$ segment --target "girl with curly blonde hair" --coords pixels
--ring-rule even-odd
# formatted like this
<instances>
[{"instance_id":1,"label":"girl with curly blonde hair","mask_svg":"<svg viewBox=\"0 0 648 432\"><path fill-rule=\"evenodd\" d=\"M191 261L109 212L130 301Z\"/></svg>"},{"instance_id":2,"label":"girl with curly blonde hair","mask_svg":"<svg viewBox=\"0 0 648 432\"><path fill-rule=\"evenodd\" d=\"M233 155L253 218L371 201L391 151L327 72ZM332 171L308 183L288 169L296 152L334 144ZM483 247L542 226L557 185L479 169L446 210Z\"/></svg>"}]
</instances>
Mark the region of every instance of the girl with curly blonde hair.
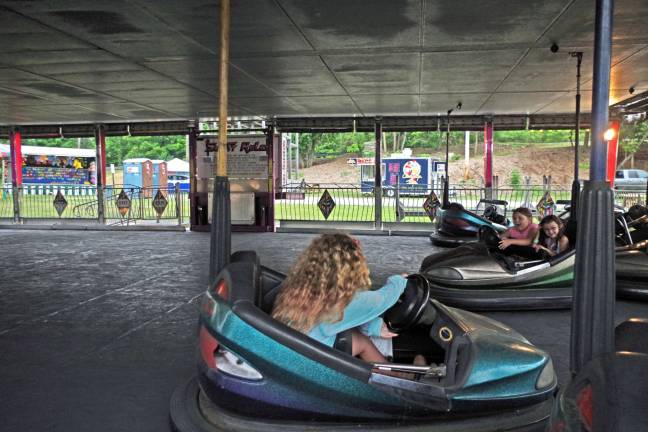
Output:
<instances>
[{"instance_id":1,"label":"girl with curly blonde hair","mask_svg":"<svg viewBox=\"0 0 648 432\"><path fill-rule=\"evenodd\" d=\"M371 284L368 267L359 242L346 234L324 234L314 239L297 261L286 278L275 302L272 314L274 318L303 333L329 346L333 346L337 335L345 330L352 329L352 354L370 362L385 362L385 359L368 336L388 338L397 336L386 328L380 315L396 302L405 289L406 279L401 276L391 276L385 286L375 291L369 291Z\"/></svg>"}]
</instances>

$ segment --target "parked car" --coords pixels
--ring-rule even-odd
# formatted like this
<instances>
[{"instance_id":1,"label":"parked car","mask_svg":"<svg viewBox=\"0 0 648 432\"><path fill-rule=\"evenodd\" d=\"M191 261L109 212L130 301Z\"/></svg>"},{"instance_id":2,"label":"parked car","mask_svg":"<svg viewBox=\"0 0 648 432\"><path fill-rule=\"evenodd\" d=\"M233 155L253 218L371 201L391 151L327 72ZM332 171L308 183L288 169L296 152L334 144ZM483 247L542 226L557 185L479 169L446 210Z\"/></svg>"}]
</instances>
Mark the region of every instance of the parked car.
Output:
<instances>
[{"instance_id":1,"label":"parked car","mask_svg":"<svg viewBox=\"0 0 648 432\"><path fill-rule=\"evenodd\" d=\"M168 186L170 189L174 188L177 183L179 186L181 191L186 191L187 193L190 189L190 180L188 175L180 174L169 174L168 177Z\"/></svg>"},{"instance_id":2,"label":"parked car","mask_svg":"<svg viewBox=\"0 0 648 432\"><path fill-rule=\"evenodd\" d=\"M614 185L616 189L631 190L640 190L645 191L647 186L648 178L648 171L637 169L624 169L616 171Z\"/></svg>"}]
</instances>

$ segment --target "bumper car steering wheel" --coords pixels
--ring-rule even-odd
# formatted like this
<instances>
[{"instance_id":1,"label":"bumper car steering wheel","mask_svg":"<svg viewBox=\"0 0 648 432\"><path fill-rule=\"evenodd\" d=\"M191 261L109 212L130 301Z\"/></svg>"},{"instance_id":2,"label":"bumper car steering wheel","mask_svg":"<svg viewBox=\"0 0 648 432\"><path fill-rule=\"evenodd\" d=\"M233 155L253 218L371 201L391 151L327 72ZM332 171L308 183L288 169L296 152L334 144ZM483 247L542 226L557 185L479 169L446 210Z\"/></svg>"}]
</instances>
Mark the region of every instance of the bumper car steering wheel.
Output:
<instances>
[{"instance_id":1,"label":"bumper car steering wheel","mask_svg":"<svg viewBox=\"0 0 648 432\"><path fill-rule=\"evenodd\" d=\"M414 274L407 277L408 281L405 290L397 302L389 309L385 313L384 320L389 330L395 333L401 333L413 327L418 324L432 324L436 318L436 310L430 301L430 285L426 278L418 274Z\"/></svg>"},{"instance_id":2,"label":"bumper car steering wheel","mask_svg":"<svg viewBox=\"0 0 648 432\"><path fill-rule=\"evenodd\" d=\"M491 227L487 226L481 226L479 229L479 241L483 243L490 248L497 249L499 248L499 244L501 240L496 230Z\"/></svg>"}]
</instances>

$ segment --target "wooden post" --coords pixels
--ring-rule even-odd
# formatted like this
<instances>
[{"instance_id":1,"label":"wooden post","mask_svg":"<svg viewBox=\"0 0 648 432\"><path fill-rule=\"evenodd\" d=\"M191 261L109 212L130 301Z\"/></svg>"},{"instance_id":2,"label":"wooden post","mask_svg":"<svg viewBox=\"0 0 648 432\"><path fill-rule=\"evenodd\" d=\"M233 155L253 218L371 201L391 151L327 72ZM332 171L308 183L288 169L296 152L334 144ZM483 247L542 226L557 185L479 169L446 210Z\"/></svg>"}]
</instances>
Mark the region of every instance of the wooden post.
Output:
<instances>
[{"instance_id":1,"label":"wooden post","mask_svg":"<svg viewBox=\"0 0 648 432\"><path fill-rule=\"evenodd\" d=\"M229 45L230 21L230 0L220 0L220 64L218 150L215 176L214 181L212 205L212 216L210 246L209 285L213 284L218 273L229 262L231 247L231 223L230 200L230 187L227 175L227 121Z\"/></svg>"}]
</instances>

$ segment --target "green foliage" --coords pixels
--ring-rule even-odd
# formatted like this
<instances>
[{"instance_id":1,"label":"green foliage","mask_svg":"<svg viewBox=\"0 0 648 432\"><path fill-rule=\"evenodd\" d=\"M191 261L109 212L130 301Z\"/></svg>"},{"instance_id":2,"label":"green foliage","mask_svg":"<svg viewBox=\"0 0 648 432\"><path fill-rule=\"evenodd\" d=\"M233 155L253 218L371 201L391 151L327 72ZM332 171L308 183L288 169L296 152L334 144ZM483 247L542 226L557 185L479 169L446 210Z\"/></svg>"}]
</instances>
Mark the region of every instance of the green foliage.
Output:
<instances>
[{"instance_id":1,"label":"green foliage","mask_svg":"<svg viewBox=\"0 0 648 432\"><path fill-rule=\"evenodd\" d=\"M515 168L511 171L510 176L510 181L511 185L515 190L519 190L522 183L521 173L516 169Z\"/></svg>"},{"instance_id":2,"label":"green foliage","mask_svg":"<svg viewBox=\"0 0 648 432\"><path fill-rule=\"evenodd\" d=\"M460 160L461 159L461 155L455 153L451 156L450 160L451 162L455 162Z\"/></svg>"},{"instance_id":3,"label":"green foliage","mask_svg":"<svg viewBox=\"0 0 648 432\"><path fill-rule=\"evenodd\" d=\"M619 135L620 135L620 146L624 151L625 153L630 154L637 152L642 145L648 143L648 120L644 119L644 120L636 123L622 124Z\"/></svg>"},{"instance_id":4,"label":"green foliage","mask_svg":"<svg viewBox=\"0 0 648 432\"><path fill-rule=\"evenodd\" d=\"M26 139L22 141L22 145L47 147L68 148L95 149L95 142L94 138L88 137L83 138L53 138Z\"/></svg>"},{"instance_id":5,"label":"green foliage","mask_svg":"<svg viewBox=\"0 0 648 432\"><path fill-rule=\"evenodd\" d=\"M131 136L109 137L106 138L106 156L108 164L113 163L120 166L123 160L131 158L144 158L166 160L174 158L186 159L185 153L186 139L185 135L177 135L173 136L149 136L135 137ZM23 145L50 147L77 148L95 149L95 142L94 138L56 138L54 139L27 139L23 141Z\"/></svg>"}]
</instances>

